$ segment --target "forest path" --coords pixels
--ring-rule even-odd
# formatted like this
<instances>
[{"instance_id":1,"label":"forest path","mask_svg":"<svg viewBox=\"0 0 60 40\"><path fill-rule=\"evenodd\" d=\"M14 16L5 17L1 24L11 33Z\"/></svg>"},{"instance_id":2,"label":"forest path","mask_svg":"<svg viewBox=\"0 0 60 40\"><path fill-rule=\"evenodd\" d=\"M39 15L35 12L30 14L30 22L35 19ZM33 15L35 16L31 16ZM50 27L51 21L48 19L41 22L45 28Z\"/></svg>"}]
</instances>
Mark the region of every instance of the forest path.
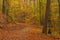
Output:
<instances>
[{"instance_id":1,"label":"forest path","mask_svg":"<svg viewBox=\"0 0 60 40\"><path fill-rule=\"evenodd\" d=\"M0 29L0 40L56 40L46 35L42 34L42 30L40 28L37 28L35 26L32 25L24 24L24 23L18 23L13 25L12 23L7 25L7 28L5 27L4 28ZM22 29L19 29L20 27L22 27ZM14 26L14 27L13 27ZM16 26L16 27L15 26ZM14 28L15 27L15 28ZM24 28L23 27L24 27ZM27 38L26 38L27 37Z\"/></svg>"}]
</instances>

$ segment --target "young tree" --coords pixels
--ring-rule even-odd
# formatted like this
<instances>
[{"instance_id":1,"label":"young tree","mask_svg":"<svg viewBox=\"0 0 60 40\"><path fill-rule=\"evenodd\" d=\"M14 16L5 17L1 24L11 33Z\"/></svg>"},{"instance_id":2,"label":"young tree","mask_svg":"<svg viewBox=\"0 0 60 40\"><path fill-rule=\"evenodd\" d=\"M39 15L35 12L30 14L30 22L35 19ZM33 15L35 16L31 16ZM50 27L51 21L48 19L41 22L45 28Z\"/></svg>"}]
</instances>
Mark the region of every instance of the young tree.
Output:
<instances>
[{"instance_id":1,"label":"young tree","mask_svg":"<svg viewBox=\"0 0 60 40\"><path fill-rule=\"evenodd\" d=\"M2 3L3 1L2 7L2 11L6 16L7 17L6 21L9 22L9 20L12 20L12 18L9 14L10 6L10 2L9 4L10 0L3 0Z\"/></svg>"}]
</instances>

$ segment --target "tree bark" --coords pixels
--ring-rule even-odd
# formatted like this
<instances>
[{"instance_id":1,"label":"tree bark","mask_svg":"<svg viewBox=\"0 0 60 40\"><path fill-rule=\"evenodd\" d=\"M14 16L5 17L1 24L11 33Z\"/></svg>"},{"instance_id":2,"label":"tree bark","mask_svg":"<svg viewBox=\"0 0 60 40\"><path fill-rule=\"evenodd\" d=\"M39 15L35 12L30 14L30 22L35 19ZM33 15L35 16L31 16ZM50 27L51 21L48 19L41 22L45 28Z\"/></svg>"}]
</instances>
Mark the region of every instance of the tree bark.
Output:
<instances>
[{"instance_id":1,"label":"tree bark","mask_svg":"<svg viewBox=\"0 0 60 40\"><path fill-rule=\"evenodd\" d=\"M50 17L50 0L47 0L46 5L46 9L45 18L43 30L43 33L47 34L48 30L47 32L48 26L47 25L50 18L49 15Z\"/></svg>"},{"instance_id":2,"label":"tree bark","mask_svg":"<svg viewBox=\"0 0 60 40\"><path fill-rule=\"evenodd\" d=\"M60 0L58 0L58 4L59 8L58 11L59 9L59 20L58 18L59 22L59 26L60 24ZM60 26L59 28L59 35L60 33Z\"/></svg>"},{"instance_id":3,"label":"tree bark","mask_svg":"<svg viewBox=\"0 0 60 40\"><path fill-rule=\"evenodd\" d=\"M2 13L5 13L5 9L4 0L3 0L2 5Z\"/></svg>"}]
</instances>

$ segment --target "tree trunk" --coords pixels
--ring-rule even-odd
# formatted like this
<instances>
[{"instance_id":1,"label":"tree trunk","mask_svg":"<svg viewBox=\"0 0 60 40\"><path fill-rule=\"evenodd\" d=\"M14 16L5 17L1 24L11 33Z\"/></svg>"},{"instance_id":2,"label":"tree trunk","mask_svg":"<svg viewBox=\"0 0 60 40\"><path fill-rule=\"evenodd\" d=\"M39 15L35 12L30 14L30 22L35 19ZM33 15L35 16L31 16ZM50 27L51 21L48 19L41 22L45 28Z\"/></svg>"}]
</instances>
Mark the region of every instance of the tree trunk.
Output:
<instances>
[{"instance_id":1,"label":"tree trunk","mask_svg":"<svg viewBox=\"0 0 60 40\"><path fill-rule=\"evenodd\" d=\"M59 10L59 26L60 24L60 0L58 0ZM60 33L60 27L59 29L59 35Z\"/></svg>"},{"instance_id":2,"label":"tree trunk","mask_svg":"<svg viewBox=\"0 0 60 40\"><path fill-rule=\"evenodd\" d=\"M50 0L47 0L46 7L45 19L44 23L43 32L43 33L47 34L48 30L47 32L48 27L47 29L48 26L47 25L50 18L49 15L50 17Z\"/></svg>"},{"instance_id":3,"label":"tree trunk","mask_svg":"<svg viewBox=\"0 0 60 40\"><path fill-rule=\"evenodd\" d=\"M2 5L2 13L5 13L5 6L4 3L5 5L4 1L5 0L3 0Z\"/></svg>"}]
</instances>

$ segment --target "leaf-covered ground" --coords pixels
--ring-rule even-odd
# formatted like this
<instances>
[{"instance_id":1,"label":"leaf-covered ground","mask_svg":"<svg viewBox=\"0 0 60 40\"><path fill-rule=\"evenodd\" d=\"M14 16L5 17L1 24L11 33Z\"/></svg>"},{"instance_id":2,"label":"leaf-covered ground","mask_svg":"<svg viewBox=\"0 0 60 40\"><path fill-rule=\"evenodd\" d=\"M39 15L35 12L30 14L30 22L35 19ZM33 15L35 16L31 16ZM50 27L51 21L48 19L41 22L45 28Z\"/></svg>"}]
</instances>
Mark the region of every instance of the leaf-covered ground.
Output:
<instances>
[{"instance_id":1,"label":"leaf-covered ground","mask_svg":"<svg viewBox=\"0 0 60 40\"><path fill-rule=\"evenodd\" d=\"M17 23L17 24L15 24L15 26L12 26L12 24L8 24L10 26L6 27L5 28L3 27L0 29L0 40L58 40L58 39L55 39L52 37L47 36L48 35L42 34L42 29L39 28L36 28L35 26L32 25L24 24L24 23L20 23L20 24ZM20 29L21 27L22 29ZM19 26L19 25L21 25ZM16 26L16 27L15 27ZM60 40L60 39L59 40Z\"/></svg>"},{"instance_id":2,"label":"leaf-covered ground","mask_svg":"<svg viewBox=\"0 0 60 40\"><path fill-rule=\"evenodd\" d=\"M40 33L40 32L37 28L33 28L29 29L31 28L25 29L25 28L22 30L6 30L0 29L0 40L55 40L52 38L47 36Z\"/></svg>"},{"instance_id":3,"label":"leaf-covered ground","mask_svg":"<svg viewBox=\"0 0 60 40\"><path fill-rule=\"evenodd\" d=\"M50 37L44 34L42 34L42 28L37 28L37 26L36 25L32 25L24 23L20 23L16 22L15 23L11 22L13 23L8 23L7 25L6 21L6 17L0 13L0 40L60 40L60 39L56 38Z\"/></svg>"}]
</instances>

